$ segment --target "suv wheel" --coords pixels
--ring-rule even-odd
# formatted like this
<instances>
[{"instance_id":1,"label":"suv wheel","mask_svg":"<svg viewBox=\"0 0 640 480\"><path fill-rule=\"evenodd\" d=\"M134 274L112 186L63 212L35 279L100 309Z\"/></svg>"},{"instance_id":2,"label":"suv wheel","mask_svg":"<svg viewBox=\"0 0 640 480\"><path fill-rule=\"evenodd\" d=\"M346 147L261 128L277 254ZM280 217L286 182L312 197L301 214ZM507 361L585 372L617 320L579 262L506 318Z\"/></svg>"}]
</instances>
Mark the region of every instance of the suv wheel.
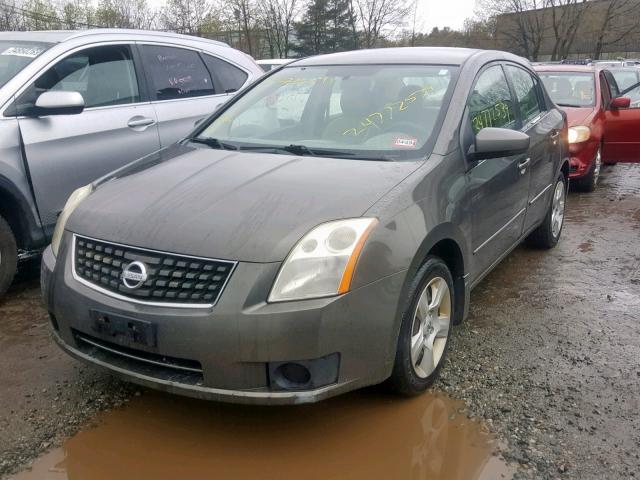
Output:
<instances>
[{"instance_id":1,"label":"suv wheel","mask_svg":"<svg viewBox=\"0 0 640 480\"><path fill-rule=\"evenodd\" d=\"M439 258L430 256L417 273L412 283L405 308L399 335L393 372L389 380L390 385L396 392L408 395L414 395L424 392L436 378L444 360L452 324L454 301L453 279L447 265Z\"/></svg>"},{"instance_id":2,"label":"suv wheel","mask_svg":"<svg viewBox=\"0 0 640 480\"><path fill-rule=\"evenodd\" d=\"M580 178L575 181L576 186L583 192L592 192L596 189L599 179L601 171L602 165L601 149L599 148L594 159L594 161L588 173L584 177Z\"/></svg>"},{"instance_id":3,"label":"suv wheel","mask_svg":"<svg viewBox=\"0 0 640 480\"><path fill-rule=\"evenodd\" d=\"M15 238L9 225L0 215L0 297L6 292L10 285L16 272L17 264L17 248Z\"/></svg>"},{"instance_id":4,"label":"suv wheel","mask_svg":"<svg viewBox=\"0 0 640 480\"><path fill-rule=\"evenodd\" d=\"M562 231L564 218L566 197L566 183L563 175L559 174L553 189L553 196L549 208L541 225L528 236L527 243L535 247L547 249L553 248L557 243L560 237Z\"/></svg>"}]
</instances>

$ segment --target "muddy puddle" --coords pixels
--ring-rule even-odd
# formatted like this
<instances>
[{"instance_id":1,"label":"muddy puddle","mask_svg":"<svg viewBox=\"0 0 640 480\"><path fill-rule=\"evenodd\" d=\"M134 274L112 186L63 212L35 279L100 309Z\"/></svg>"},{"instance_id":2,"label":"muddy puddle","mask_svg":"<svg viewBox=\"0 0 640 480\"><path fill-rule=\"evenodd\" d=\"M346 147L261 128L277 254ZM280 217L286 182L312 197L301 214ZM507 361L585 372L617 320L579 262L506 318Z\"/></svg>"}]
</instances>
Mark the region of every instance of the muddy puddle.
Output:
<instances>
[{"instance_id":1,"label":"muddy puddle","mask_svg":"<svg viewBox=\"0 0 640 480\"><path fill-rule=\"evenodd\" d=\"M439 394L428 394L412 399L401 399L366 389L312 406L288 407L251 407L209 403L151 392L133 399L127 406L99 415L94 425L88 426L58 449L49 452L35 461L32 469L12 477L16 480L98 480L207 478L224 479L364 479L495 480L512 477L513 472L495 452L497 446L485 426L464 416L461 412L462 405Z\"/></svg>"}]
</instances>

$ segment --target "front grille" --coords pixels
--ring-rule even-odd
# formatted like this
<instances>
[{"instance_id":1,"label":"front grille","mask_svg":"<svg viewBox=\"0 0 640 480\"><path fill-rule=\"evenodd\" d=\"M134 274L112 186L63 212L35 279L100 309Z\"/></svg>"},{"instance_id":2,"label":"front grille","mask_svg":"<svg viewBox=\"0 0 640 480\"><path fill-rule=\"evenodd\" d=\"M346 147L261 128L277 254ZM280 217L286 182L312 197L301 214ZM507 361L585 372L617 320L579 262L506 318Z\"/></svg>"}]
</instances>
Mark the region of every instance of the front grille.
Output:
<instances>
[{"instance_id":1,"label":"front grille","mask_svg":"<svg viewBox=\"0 0 640 480\"><path fill-rule=\"evenodd\" d=\"M197 258L125 246L83 237L75 236L74 272L78 278L109 292L145 303L175 305L214 305L219 298L235 266L235 262ZM141 262L146 268L147 278L136 288L128 288L122 280L123 270L133 262Z\"/></svg>"}]
</instances>

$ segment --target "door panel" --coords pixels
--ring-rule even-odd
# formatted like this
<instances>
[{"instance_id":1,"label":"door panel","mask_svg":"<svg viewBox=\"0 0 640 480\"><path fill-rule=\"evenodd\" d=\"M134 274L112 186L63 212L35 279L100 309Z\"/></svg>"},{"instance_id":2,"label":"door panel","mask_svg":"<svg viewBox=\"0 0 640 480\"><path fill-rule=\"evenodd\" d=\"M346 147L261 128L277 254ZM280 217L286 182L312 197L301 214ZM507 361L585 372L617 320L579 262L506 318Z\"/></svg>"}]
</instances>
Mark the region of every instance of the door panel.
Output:
<instances>
[{"instance_id":1,"label":"door panel","mask_svg":"<svg viewBox=\"0 0 640 480\"><path fill-rule=\"evenodd\" d=\"M607 163L624 162L640 162L640 118L640 84L630 89L620 91L610 71L604 71L611 97L623 96L631 98L631 106L626 109L613 109L607 108L605 112L603 158Z\"/></svg>"},{"instance_id":2,"label":"door panel","mask_svg":"<svg viewBox=\"0 0 640 480\"><path fill-rule=\"evenodd\" d=\"M183 138L195 128L197 121L206 117L213 113L218 106L226 101L230 97L227 95L215 95L217 96L189 98L181 100L175 100L163 102L153 102L153 106L155 110L159 123L159 130L161 146L165 147Z\"/></svg>"},{"instance_id":3,"label":"door panel","mask_svg":"<svg viewBox=\"0 0 640 480\"><path fill-rule=\"evenodd\" d=\"M530 176L530 156L525 154L485 160L469 164L467 179L470 190L472 205L472 231L473 271L476 276L481 274L518 240L522 234L528 200ZM483 71L478 78L468 101L468 121L466 127L474 139L477 132L486 127L494 127L519 129L520 121L517 115L516 104L502 67L498 65L493 65Z\"/></svg>"},{"instance_id":4,"label":"door panel","mask_svg":"<svg viewBox=\"0 0 640 480\"><path fill-rule=\"evenodd\" d=\"M109 45L89 48L73 53L55 64L29 86L16 102L16 111L35 193L43 224L50 229L72 191L126 164L159 148L159 142L155 112L151 104L143 103L129 45ZM77 91L83 95L86 107L82 114L37 116L33 106L39 95L46 91Z\"/></svg>"},{"instance_id":5,"label":"door panel","mask_svg":"<svg viewBox=\"0 0 640 480\"><path fill-rule=\"evenodd\" d=\"M524 230L528 230L540 222L546 213L551 193L551 188L554 178L554 168L561 154L561 146L559 140L559 136L562 125L562 116L555 111L547 112L537 78L521 67L509 64L504 67L509 76L517 101L520 116L523 126L522 131L528 134L530 138L529 164L530 180L527 212L524 223Z\"/></svg>"}]
</instances>

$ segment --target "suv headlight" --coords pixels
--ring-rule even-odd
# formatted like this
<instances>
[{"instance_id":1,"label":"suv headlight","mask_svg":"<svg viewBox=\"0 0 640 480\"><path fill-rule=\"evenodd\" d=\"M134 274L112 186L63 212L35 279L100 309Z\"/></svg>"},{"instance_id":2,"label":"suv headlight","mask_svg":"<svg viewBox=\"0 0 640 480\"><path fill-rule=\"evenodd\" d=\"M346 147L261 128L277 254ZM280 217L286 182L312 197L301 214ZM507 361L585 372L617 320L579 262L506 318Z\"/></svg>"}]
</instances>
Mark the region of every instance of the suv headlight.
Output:
<instances>
[{"instance_id":1,"label":"suv headlight","mask_svg":"<svg viewBox=\"0 0 640 480\"><path fill-rule=\"evenodd\" d=\"M580 143L589 140L591 134L589 126L576 126L568 128L568 142L571 144Z\"/></svg>"},{"instance_id":2,"label":"suv headlight","mask_svg":"<svg viewBox=\"0 0 640 480\"><path fill-rule=\"evenodd\" d=\"M331 296L345 293L349 290L356 263L369 233L378 221L374 218L355 218L328 222L315 227L297 243L283 263L277 276L268 299L269 302L288 301Z\"/></svg>"},{"instance_id":3,"label":"suv headlight","mask_svg":"<svg viewBox=\"0 0 640 480\"><path fill-rule=\"evenodd\" d=\"M93 184L89 184L76 190L71 194L58 218L51 243L53 254L57 257L62 237L64 231L69 217L81 202L93 192Z\"/></svg>"}]
</instances>

